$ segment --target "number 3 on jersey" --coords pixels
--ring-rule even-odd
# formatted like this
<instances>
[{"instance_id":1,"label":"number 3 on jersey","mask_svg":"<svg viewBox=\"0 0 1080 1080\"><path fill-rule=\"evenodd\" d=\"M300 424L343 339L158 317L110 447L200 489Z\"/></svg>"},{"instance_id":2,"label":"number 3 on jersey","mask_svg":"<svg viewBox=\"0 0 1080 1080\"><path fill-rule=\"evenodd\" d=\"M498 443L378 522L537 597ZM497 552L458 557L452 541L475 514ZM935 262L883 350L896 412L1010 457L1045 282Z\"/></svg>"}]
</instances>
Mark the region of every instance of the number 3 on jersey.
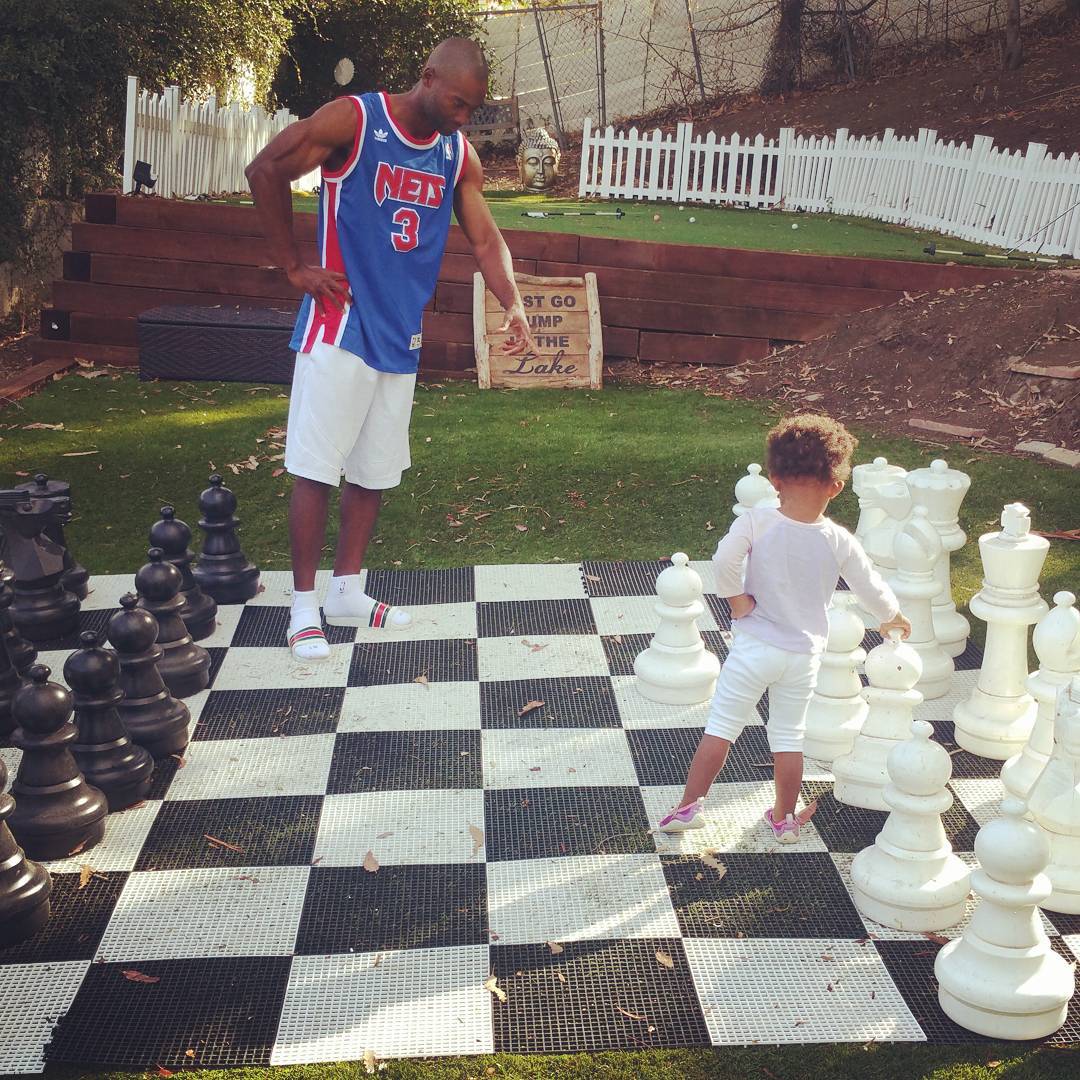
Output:
<instances>
[{"instance_id":1,"label":"number 3 on jersey","mask_svg":"<svg viewBox=\"0 0 1080 1080\"><path fill-rule=\"evenodd\" d=\"M393 223L400 226L401 232L391 232L391 239L396 252L406 252L412 250L417 246L420 220L417 212L411 208L402 207L395 212L392 218Z\"/></svg>"}]
</instances>

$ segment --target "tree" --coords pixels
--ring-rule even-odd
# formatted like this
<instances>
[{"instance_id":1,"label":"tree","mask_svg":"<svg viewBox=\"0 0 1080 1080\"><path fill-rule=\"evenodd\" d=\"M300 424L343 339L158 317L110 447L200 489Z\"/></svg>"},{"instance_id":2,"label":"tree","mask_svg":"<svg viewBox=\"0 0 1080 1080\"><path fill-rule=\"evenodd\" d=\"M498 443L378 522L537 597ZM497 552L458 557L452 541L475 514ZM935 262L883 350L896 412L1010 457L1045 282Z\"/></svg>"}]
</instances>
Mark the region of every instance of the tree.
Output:
<instances>
[{"instance_id":1,"label":"tree","mask_svg":"<svg viewBox=\"0 0 1080 1080\"><path fill-rule=\"evenodd\" d=\"M356 93L382 88L400 92L416 82L427 54L441 40L450 36L477 37L477 26L471 0L312 0L295 14L293 32L273 82L273 92L279 103L303 117L341 93ZM353 61L354 77L344 87L334 82L333 69L343 57Z\"/></svg>"},{"instance_id":2,"label":"tree","mask_svg":"<svg viewBox=\"0 0 1080 1080\"><path fill-rule=\"evenodd\" d=\"M1009 70L1016 70L1023 64L1023 51L1021 37L1021 17L1020 0L1007 0L1006 15L1004 52L1004 66Z\"/></svg>"},{"instance_id":3,"label":"tree","mask_svg":"<svg viewBox=\"0 0 1080 1080\"><path fill-rule=\"evenodd\" d=\"M763 94L788 94L798 86L800 75L802 48L802 24L806 0L780 0L780 15L775 34L766 59L765 69L760 88Z\"/></svg>"}]
</instances>

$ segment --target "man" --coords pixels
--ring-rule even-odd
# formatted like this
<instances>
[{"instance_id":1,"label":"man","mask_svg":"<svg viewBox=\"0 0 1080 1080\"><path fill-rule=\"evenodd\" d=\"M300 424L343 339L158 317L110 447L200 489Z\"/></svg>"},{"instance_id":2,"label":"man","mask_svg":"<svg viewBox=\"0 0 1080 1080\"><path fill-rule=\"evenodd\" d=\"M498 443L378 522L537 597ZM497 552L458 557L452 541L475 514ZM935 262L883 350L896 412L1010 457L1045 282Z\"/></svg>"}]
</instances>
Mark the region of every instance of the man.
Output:
<instances>
[{"instance_id":1,"label":"man","mask_svg":"<svg viewBox=\"0 0 1080 1080\"><path fill-rule=\"evenodd\" d=\"M482 164L459 130L485 99L489 71L480 48L468 39L452 38L435 47L418 82L405 94L372 93L337 99L283 131L254 158L246 173L272 256L304 295L291 344L297 353L289 411L285 465L294 478L289 514L294 592L287 640L295 658L306 661L329 657L315 593L315 576L324 539L330 490L344 474L339 541L324 611L328 623L400 628L410 623L409 613L380 602L360 589L360 573L384 489L395 487L410 463L408 431L421 344L422 310L434 290L453 209L488 285L505 310L506 352L520 352L532 344L508 249L482 196ZM305 265L293 235L290 181L322 166L318 235L320 265Z\"/></svg>"}]
</instances>

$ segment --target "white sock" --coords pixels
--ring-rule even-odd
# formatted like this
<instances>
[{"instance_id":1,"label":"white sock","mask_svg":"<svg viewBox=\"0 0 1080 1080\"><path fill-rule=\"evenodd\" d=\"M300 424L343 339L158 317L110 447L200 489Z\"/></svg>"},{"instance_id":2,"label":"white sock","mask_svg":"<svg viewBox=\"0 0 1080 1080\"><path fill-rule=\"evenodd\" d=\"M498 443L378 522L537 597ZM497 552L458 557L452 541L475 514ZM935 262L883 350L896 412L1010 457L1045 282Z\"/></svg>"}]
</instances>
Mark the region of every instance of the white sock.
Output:
<instances>
[{"instance_id":1,"label":"white sock","mask_svg":"<svg viewBox=\"0 0 1080 1080\"><path fill-rule=\"evenodd\" d=\"M343 575L333 577L329 586L324 608L328 620L348 620L351 624L383 628L399 629L409 625L412 620L409 613L401 609L391 607L366 594L360 587L360 575Z\"/></svg>"},{"instance_id":2,"label":"white sock","mask_svg":"<svg viewBox=\"0 0 1080 1080\"><path fill-rule=\"evenodd\" d=\"M294 591L287 636L293 656L300 660L323 660L329 657L329 646L322 631L320 613L315 591ZM318 632L303 636L300 640L294 641L294 635L317 628Z\"/></svg>"}]
</instances>

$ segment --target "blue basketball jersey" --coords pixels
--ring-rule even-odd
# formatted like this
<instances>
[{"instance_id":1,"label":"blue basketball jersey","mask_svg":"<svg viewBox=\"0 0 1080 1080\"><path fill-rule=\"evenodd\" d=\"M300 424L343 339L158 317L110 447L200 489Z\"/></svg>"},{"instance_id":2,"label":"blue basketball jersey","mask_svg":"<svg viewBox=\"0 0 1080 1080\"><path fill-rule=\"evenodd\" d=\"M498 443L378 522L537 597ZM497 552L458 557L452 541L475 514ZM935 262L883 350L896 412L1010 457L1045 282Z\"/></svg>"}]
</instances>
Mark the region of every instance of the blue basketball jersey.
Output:
<instances>
[{"instance_id":1,"label":"blue basketball jersey","mask_svg":"<svg viewBox=\"0 0 1080 1080\"><path fill-rule=\"evenodd\" d=\"M385 93L370 93L350 98L357 112L357 129L349 157L338 170L323 169L317 234L321 266L346 274L353 298L343 312L322 309L309 294L302 299L290 348L305 354L320 340L351 352L379 371L408 374L417 371L422 337L422 311L434 291L450 225L454 190L464 168L468 146L461 131L447 137L437 133L423 143L413 139L395 122Z\"/></svg>"}]
</instances>

